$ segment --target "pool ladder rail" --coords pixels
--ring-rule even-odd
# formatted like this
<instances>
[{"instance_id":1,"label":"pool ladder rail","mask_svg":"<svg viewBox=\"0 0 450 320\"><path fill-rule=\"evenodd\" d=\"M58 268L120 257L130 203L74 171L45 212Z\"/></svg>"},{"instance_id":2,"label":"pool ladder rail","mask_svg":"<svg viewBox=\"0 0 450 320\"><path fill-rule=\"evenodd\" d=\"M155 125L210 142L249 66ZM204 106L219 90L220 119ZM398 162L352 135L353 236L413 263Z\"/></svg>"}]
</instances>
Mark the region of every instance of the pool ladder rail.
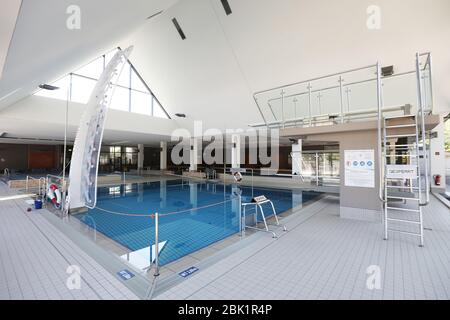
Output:
<instances>
[{"instance_id":1,"label":"pool ladder rail","mask_svg":"<svg viewBox=\"0 0 450 320\"><path fill-rule=\"evenodd\" d=\"M243 236L245 232L245 229L251 229L264 232L271 233L273 238L278 238L278 234L275 232L269 229L268 225L274 225L278 227L282 227L283 231L287 233L287 229L285 225L280 224L277 214L276 210L272 201L263 196L252 198L252 202L244 203L241 202L241 209L240 232L241 236ZM255 212L253 213L255 221L255 226L248 226L246 223L246 208L250 206L254 206ZM265 204L270 204L272 211L274 217L276 222L275 224L269 224L267 220L262 205ZM257 220L258 212L260 212L264 224L264 228L257 228L258 221Z\"/></svg>"}]
</instances>

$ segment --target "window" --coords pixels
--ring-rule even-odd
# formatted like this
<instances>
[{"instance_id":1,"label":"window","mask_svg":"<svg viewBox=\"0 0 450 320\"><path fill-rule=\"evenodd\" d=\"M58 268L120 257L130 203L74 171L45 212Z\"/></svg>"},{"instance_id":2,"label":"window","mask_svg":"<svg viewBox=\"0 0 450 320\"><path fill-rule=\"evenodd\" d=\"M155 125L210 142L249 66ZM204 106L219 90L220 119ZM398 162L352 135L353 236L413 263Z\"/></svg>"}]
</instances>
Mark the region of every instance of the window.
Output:
<instances>
[{"instance_id":1,"label":"window","mask_svg":"<svg viewBox=\"0 0 450 320\"><path fill-rule=\"evenodd\" d=\"M72 85L71 96L71 101L85 104L87 103L94 88L96 84L95 80L79 76L74 74L71 81Z\"/></svg>"},{"instance_id":2,"label":"window","mask_svg":"<svg viewBox=\"0 0 450 320\"><path fill-rule=\"evenodd\" d=\"M118 110L169 119L170 118L167 113L157 100L130 62L128 61L123 67L111 100L110 108ZM70 101L86 104L89 100L91 94L101 74L114 55L120 49L114 49L84 66L56 81L51 84L60 88L60 89L52 91L44 90L39 90L35 95L64 100L69 96Z\"/></svg>"}]
</instances>

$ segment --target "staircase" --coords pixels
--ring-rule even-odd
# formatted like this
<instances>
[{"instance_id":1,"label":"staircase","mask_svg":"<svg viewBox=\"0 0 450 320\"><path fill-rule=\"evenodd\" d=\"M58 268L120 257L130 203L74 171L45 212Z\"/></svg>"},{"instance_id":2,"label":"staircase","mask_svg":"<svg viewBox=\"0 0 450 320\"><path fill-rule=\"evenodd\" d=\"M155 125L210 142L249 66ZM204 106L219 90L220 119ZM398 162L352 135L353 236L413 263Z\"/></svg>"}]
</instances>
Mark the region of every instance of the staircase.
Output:
<instances>
[{"instance_id":1,"label":"staircase","mask_svg":"<svg viewBox=\"0 0 450 320\"><path fill-rule=\"evenodd\" d=\"M420 171L420 149L424 147L420 142L420 127L418 123L417 115L405 115L407 116L388 117L384 117L383 134L383 154L385 167L384 174L384 200L383 204L384 220L384 237L387 241L389 233L396 232L416 236L420 238L420 246L424 245L423 228L422 201L421 202L422 187Z\"/></svg>"}]
</instances>

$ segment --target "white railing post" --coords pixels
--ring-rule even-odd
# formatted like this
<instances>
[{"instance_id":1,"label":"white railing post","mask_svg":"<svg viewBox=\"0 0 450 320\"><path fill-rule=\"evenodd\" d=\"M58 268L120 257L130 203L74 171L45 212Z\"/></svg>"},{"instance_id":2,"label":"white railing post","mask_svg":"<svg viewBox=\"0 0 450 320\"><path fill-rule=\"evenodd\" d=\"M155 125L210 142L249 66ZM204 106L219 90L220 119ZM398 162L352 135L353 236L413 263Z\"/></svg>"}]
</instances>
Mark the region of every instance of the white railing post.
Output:
<instances>
[{"instance_id":1,"label":"white railing post","mask_svg":"<svg viewBox=\"0 0 450 320\"><path fill-rule=\"evenodd\" d=\"M154 216L155 218L155 271L154 276L156 277L160 275L159 270L159 214L157 211Z\"/></svg>"}]
</instances>

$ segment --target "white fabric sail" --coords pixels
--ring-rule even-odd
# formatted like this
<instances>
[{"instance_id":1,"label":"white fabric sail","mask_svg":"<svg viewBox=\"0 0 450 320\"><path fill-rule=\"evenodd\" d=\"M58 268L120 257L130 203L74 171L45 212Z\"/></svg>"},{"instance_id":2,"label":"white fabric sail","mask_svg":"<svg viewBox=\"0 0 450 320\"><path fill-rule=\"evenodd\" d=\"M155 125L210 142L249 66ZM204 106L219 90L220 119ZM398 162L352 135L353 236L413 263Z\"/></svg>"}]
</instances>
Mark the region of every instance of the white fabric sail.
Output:
<instances>
[{"instance_id":1,"label":"white fabric sail","mask_svg":"<svg viewBox=\"0 0 450 320\"><path fill-rule=\"evenodd\" d=\"M112 98L116 83L125 64L133 48L132 46L124 50L119 50L114 56L108 64L99 79L93 91L87 104L86 110L82 116L76 137L73 150L69 176L69 185L67 202L68 208L73 209L84 207L94 208L97 200L97 180L99 160L107 111Z\"/></svg>"}]
</instances>

